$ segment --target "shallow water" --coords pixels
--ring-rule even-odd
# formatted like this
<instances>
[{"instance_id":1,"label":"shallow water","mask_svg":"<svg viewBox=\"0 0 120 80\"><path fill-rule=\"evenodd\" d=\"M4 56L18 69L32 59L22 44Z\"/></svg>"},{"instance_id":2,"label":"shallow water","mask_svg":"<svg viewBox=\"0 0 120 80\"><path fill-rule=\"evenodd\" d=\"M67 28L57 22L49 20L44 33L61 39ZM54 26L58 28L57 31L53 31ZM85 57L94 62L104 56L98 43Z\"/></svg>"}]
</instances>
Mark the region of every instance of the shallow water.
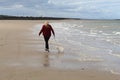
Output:
<instances>
[{"instance_id":1,"label":"shallow water","mask_svg":"<svg viewBox=\"0 0 120 80\"><path fill-rule=\"evenodd\" d=\"M56 45L64 48L64 53L61 57L57 58L55 56L51 57L54 59L51 62L52 65L50 66L63 69L72 69L91 68L96 68L98 69L110 71L115 73L119 73L120 71L119 67L120 65L120 21L114 20L96 20L98 21L92 20L70 20L70 21L51 23L50 23L53 27L55 31L56 35L55 41L53 37L50 40L51 54L53 53L57 53ZM32 33L37 35L39 31L41 28L42 24L38 24Z\"/></svg>"}]
</instances>

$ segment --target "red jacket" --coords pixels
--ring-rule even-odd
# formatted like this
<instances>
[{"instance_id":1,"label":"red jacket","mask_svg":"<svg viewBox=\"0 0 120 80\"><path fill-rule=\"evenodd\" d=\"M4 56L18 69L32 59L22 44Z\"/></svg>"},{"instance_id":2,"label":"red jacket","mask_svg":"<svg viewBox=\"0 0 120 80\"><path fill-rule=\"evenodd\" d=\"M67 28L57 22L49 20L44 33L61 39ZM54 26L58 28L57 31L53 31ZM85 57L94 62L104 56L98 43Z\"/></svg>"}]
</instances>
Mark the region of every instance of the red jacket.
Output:
<instances>
[{"instance_id":1,"label":"red jacket","mask_svg":"<svg viewBox=\"0 0 120 80\"><path fill-rule=\"evenodd\" d=\"M42 32L43 34L43 36L46 37L50 37L51 35L51 30L52 32L55 37L55 34L53 28L52 29L51 25L46 25L48 26L43 25L41 31L40 29L39 36Z\"/></svg>"}]
</instances>

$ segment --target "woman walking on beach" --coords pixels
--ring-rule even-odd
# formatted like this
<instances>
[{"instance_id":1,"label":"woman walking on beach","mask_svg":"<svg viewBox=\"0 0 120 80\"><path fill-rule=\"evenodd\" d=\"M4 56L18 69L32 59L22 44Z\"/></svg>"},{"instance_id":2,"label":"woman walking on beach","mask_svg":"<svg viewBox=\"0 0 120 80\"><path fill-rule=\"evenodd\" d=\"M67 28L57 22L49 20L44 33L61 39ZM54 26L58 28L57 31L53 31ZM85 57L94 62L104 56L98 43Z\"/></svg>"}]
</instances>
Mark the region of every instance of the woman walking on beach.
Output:
<instances>
[{"instance_id":1,"label":"woman walking on beach","mask_svg":"<svg viewBox=\"0 0 120 80\"><path fill-rule=\"evenodd\" d=\"M47 20L46 22L45 20L44 26L43 24L42 28L39 33L39 35L40 37L41 33L43 34L45 43L45 50L49 52L49 43L48 43L51 36L51 31L53 34L55 38L55 34L54 31L52 27Z\"/></svg>"}]
</instances>

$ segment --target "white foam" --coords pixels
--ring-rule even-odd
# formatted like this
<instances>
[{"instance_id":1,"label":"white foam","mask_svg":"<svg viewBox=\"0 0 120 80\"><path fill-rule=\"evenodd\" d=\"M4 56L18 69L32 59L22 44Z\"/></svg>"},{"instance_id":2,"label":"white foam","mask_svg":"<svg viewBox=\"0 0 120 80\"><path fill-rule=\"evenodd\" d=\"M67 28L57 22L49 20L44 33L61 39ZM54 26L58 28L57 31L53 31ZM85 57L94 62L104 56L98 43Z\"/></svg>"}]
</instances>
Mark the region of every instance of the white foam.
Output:
<instances>
[{"instance_id":1,"label":"white foam","mask_svg":"<svg viewBox=\"0 0 120 80\"><path fill-rule=\"evenodd\" d=\"M114 70L110 70L111 73L114 74L120 75L120 72L115 72Z\"/></svg>"},{"instance_id":2,"label":"white foam","mask_svg":"<svg viewBox=\"0 0 120 80\"><path fill-rule=\"evenodd\" d=\"M107 43L108 42L112 41L110 39L106 39Z\"/></svg>"},{"instance_id":3,"label":"white foam","mask_svg":"<svg viewBox=\"0 0 120 80\"><path fill-rule=\"evenodd\" d=\"M104 31L99 31L99 33L102 33Z\"/></svg>"},{"instance_id":4,"label":"white foam","mask_svg":"<svg viewBox=\"0 0 120 80\"><path fill-rule=\"evenodd\" d=\"M116 35L120 35L120 32L112 32Z\"/></svg>"},{"instance_id":5,"label":"white foam","mask_svg":"<svg viewBox=\"0 0 120 80\"><path fill-rule=\"evenodd\" d=\"M120 58L120 54L116 54L112 53L111 55L115 56Z\"/></svg>"},{"instance_id":6,"label":"white foam","mask_svg":"<svg viewBox=\"0 0 120 80\"><path fill-rule=\"evenodd\" d=\"M82 62L82 61L85 62L99 62L104 61L104 59L92 58L79 58L81 59L77 59Z\"/></svg>"},{"instance_id":7,"label":"white foam","mask_svg":"<svg viewBox=\"0 0 120 80\"><path fill-rule=\"evenodd\" d=\"M107 35L106 36L111 34L103 33L101 34L103 35Z\"/></svg>"},{"instance_id":8,"label":"white foam","mask_svg":"<svg viewBox=\"0 0 120 80\"><path fill-rule=\"evenodd\" d=\"M92 34L94 33L91 34L87 36L93 36L93 37L97 36L96 33Z\"/></svg>"},{"instance_id":9,"label":"white foam","mask_svg":"<svg viewBox=\"0 0 120 80\"><path fill-rule=\"evenodd\" d=\"M116 54L112 52L114 51L110 50L108 51L110 55L115 56L120 58L120 54Z\"/></svg>"},{"instance_id":10,"label":"white foam","mask_svg":"<svg viewBox=\"0 0 120 80\"><path fill-rule=\"evenodd\" d=\"M81 27L81 28L85 26L83 25L78 26Z\"/></svg>"}]
</instances>

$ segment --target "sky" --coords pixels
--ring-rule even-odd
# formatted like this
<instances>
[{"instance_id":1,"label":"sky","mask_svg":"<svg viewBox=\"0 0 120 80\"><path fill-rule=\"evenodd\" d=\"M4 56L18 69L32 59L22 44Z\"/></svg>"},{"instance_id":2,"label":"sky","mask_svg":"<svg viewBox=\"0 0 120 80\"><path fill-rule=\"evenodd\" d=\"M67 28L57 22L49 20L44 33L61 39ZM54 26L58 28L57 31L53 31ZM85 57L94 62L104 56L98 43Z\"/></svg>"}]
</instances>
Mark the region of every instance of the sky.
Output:
<instances>
[{"instance_id":1,"label":"sky","mask_svg":"<svg viewBox=\"0 0 120 80\"><path fill-rule=\"evenodd\" d=\"M23 16L33 16L40 17L38 16L49 17L60 17L71 18L75 18L92 19L120 19L120 0L0 0L0 15L6 15Z\"/></svg>"}]
</instances>

